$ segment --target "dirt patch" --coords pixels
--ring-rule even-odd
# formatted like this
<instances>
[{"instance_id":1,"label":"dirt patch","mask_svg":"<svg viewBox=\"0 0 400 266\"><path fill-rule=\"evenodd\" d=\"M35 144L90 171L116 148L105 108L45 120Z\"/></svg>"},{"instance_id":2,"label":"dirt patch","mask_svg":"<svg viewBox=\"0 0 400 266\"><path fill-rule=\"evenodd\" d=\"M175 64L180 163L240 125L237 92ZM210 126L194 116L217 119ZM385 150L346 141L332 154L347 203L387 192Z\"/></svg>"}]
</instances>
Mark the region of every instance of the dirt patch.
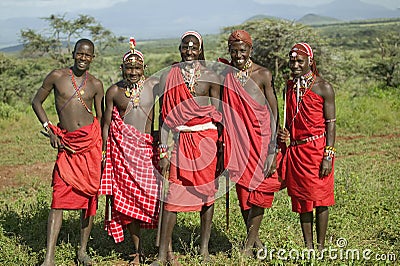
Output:
<instances>
[{"instance_id":1,"label":"dirt patch","mask_svg":"<svg viewBox=\"0 0 400 266\"><path fill-rule=\"evenodd\" d=\"M400 136L400 134L389 134L387 135L380 135L364 136L360 135L348 136L338 136L337 135L336 140L352 140L368 138L371 139L390 139L399 138Z\"/></svg>"},{"instance_id":2,"label":"dirt patch","mask_svg":"<svg viewBox=\"0 0 400 266\"><path fill-rule=\"evenodd\" d=\"M35 176L50 184L51 176L54 165L54 162L47 162L45 163L38 163L31 165L0 165L0 191L12 187L18 187L22 185L27 183L27 178Z\"/></svg>"}]
</instances>

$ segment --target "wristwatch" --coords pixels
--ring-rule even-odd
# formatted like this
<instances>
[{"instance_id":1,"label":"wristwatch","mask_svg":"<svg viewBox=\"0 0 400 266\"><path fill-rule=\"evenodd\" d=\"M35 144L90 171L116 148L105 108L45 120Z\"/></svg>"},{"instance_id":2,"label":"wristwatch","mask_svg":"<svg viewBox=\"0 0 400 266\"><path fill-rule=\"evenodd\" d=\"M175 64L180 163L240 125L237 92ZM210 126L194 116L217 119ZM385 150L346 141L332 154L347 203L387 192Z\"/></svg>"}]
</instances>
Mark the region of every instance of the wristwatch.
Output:
<instances>
[{"instance_id":1,"label":"wristwatch","mask_svg":"<svg viewBox=\"0 0 400 266\"><path fill-rule=\"evenodd\" d=\"M328 161L332 161L332 157L330 156L325 156L324 159Z\"/></svg>"}]
</instances>

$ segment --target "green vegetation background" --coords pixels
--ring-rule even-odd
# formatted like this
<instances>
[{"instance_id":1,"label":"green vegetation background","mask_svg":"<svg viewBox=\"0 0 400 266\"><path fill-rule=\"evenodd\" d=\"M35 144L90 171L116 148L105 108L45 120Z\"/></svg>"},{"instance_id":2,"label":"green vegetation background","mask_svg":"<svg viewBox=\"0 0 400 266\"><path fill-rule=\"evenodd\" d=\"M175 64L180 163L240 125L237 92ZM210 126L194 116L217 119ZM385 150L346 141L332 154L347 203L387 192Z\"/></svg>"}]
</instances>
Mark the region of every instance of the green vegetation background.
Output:
<instances>
[{"instance_id":1,"label":"green vegetation background","mask_svg":"<svg viewBox=\"0 0 400 266\"><path fill-rule=\"evenodd\" d=\"M335 164L335 190L336 204L330 208L330 217L327 237L327 248L332 250L336 258L325 256L325 260L285 260L277 258L277 250L303 250L302 235L297 214L291 212L290 201L285 190L277 192L273 207L266 210L260 231L261 239L269 251L275 250L272 259L250 259L242 258L239 251L246 235L234 188L231 192L230 230L225 230L225 196L217 200L209 250L213 256L212 265L388 265L399 264L400 258L400 180L400 101L399 86L386 86L385 80L377 78L373 69L379 63L380 45L376 38L399 35L400 21L387 23L369 23L324 25L311 30L324 39L325 50L331 57L329 65L322 67L321 75L329 77L336 91L337 119L337 158ZM0 104L0 183L0 265L36 265L44 259L46 240L46 225L51 197L50 176L39 176L26 171L12 177L17 186L5 186L8 174L14 168L39 166L54 162L56 153L39 133L41 127L28 103L47 73L58 65L47 58L24 59L18 55L0 54L1 99ZM129 234L123 243L116 245L103 229L104 209L104 197L99 198L99 208L89 243L90 254L99 265L126 265L132 252ZM200 265L200 259L197 255L199 239L199 213L180 213L174 233L174 250L180 254L179 260L184 265ZM180 61L178 50L179 39L138 42L138 48L144 52L148 66L147 75L153 74L175 61ZM65 212L56 252L57 265L74 265L76 247L79 243L79 212ZM95 59L91 72L103 80L105 89L120 78L120 58L126 49L122 46ZM220 35L205 36L206 59L211 60L227 56L223 48L225 44ZM149 262L156 256L157 250L154 246L155 230L143 231L145 251ZM51 98L45 104L54 122L56 118ZM346 239L347 245L340 250L337 242ZM369 259L363 258L363 251L372 251ZM282 108L281 88L277 87L278 97ZM28 94L23 86L29 86L31 90Z\"/></svg>"}]
</instances>

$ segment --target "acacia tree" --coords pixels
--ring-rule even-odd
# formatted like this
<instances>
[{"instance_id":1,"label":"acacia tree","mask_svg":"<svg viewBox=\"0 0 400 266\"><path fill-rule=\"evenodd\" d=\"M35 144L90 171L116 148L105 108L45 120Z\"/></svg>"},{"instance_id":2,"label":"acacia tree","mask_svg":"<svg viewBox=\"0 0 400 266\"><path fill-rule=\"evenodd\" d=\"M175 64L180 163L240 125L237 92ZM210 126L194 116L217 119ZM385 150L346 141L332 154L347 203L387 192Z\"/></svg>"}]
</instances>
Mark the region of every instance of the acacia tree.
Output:
<instances>
[{"instance_id":1,"label":"acacia tree","mask_svg":"<svg viewBox=\"0 0 400 266\"><path fill-rule=\"evenodd\" d=\"M374 64L371 70L377 80L384 81L387 87L396 87L400 85L400 77L399 79L400 71L400 47L399 49L400 41L400 37L395 34L389 37L377 38L377 41L379 45L379 53L374 52L375 56Z\"/></svg>"},{"instance_id":2,"label":"acacia tree","mask_svg":"<svg viewBox=\"0 0 400 266\"><path fill-rule=\"evenodd\" d=\"M226 41L230 33L237 29L242 29L247 31L251 34L253 42L253 50L252 57L255 62L266 67L272 71L274 76L275 87L279 89L283 87L288 74L288 52L293 45L298 42L307 42L314 48L319 48L314 50L315 54L321 55L322 40L314 30L307 26L290 21L277 19L255 19L236 26L227 27L223 29L223 44L226 48Z\"/></svg>"},{"instance_id":3,"label":"acacia tree","mask_svg":"<svg viewBox=\"0 0 400 266\"><path fill-rule=\"evenodd\" d=\"M23 53L26 55L37 56L42 56L47 54L62 64L65 64L72 51L72 47L71 42L72 38L81 36L85 34L89 35L93 41L101 44L98 50L99 51L115 44L117 39L110 31L106 29L91 16L79 14L78 18L69 20L65 18L65 15L51 15L42 19L48 21L50 27L47 34L41 34L31 29L21 30L21 39L24 45Z\"/></svg>"}]
</instances>

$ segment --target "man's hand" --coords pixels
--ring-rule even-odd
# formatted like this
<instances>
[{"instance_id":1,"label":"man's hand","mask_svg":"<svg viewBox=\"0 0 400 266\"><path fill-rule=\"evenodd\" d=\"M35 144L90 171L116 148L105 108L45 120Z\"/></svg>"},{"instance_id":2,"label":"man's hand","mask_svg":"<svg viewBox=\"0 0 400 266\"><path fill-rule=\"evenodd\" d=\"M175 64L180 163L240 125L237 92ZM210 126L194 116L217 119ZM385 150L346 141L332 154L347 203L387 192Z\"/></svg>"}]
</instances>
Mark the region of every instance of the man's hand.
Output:
<instances>
[{"instance_id":1,"label":"man's hand","mask_svg":"<svg viewBox=\"0 0 400 266\"><path fill-rule=\"evenodd\" d=\"M277 136L278 141L281 142L285 143L289 141L290 140L290 136L289 131L285 128L283 129L279 128Z\"/></svg>"},{"instance_id":2,"label":"man's hand","mask_svg":"<svg viewBox=\"0 0 400 266\"><path fill-rule=\"evenodd\" d=\"M161 173L165 178L166 176L166 174L169 170L170 164L170 160L166 157L159 159L159 165L161 172Z\"/></svg>"},{"instance_id":3,"label":"man's hand","mask_svg":"<svg viewBox=\"0 0 400 266\"><path fill-rule=\"evenodd\" d=\"M264 172L264 177L268 178L269 177L276 172L276 153L271 153L273 154L268 154L268 155L265 161L264 165L263 174Z\"/></svg>"},{"instance_id":4,"label":"man's hand","mask_svg":"<svg viewBox=\"0 0 400 266\"><path fill-rule=\"evenodd\" d=\"M328 160L327 157L324 157L321 164L320 169L320 178L324 178L324 177L329 175L331 173L332 169L332 164L333 160L330 156Z\"/></svg>"}]
</instances>

